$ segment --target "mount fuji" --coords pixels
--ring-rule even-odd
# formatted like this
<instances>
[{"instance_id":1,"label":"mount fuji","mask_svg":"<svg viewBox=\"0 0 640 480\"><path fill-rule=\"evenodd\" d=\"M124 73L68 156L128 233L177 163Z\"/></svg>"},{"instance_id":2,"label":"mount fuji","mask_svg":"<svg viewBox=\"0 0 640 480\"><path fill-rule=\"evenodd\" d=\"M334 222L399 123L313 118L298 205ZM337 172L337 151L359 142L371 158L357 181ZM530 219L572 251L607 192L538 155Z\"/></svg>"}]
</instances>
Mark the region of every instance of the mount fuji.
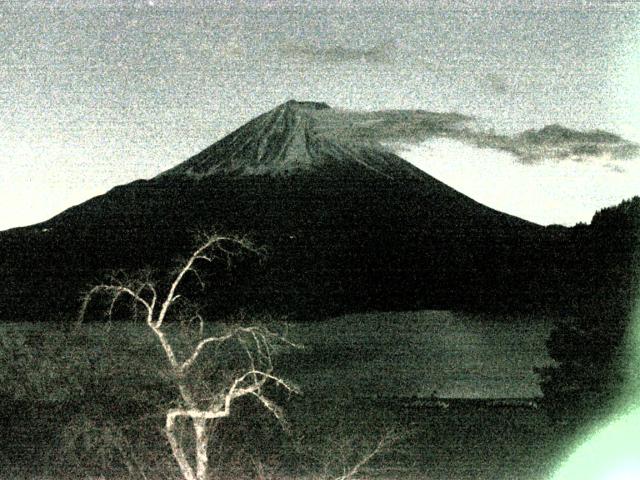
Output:
<instances>
[{"instance_id":1,"label":"mount fuji","mask_svg":"<svg viewBox=\"0 0 640 480\"><path fill-rule=\"evenodd\" d=\"M145 267L164 272L192 247L194 233L204 229L246 235L269 252L263 262L240 260L231 271L211 272L210 288L200 298L213 313L225 313L238 308L282 313L305 319L356 311L436 309L505 310L546 309L560 304L577 272L575 229L544 227L486 207L442 183L379 144L380 131L400 131L411 137L413 130L452 131L465 121L465 116L414 111L391 111L354 115L322 103L289 101L254 119L195 156L149 180L140 180L117 187L37 225L0 232L0 268L6 280L0 284L0 319L53 320L73 313L83 290L107 271L132 271Z\"/></svg>"}]
</instances>

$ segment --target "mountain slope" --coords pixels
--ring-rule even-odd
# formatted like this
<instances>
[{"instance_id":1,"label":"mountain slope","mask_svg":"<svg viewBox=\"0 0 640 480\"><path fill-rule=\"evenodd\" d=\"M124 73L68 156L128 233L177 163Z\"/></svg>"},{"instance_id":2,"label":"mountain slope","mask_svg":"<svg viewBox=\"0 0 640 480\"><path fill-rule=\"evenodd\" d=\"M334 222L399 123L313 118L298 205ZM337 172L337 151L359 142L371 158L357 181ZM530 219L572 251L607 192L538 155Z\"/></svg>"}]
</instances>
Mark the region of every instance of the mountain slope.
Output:
<instances>
[{"instance_id":1,"label":"mountain slope","mask_svg":"<svg viewBox=\"0 0 640 480\"><path fill-rule=\"evenodd\" d=\"M322 169L341 167L347 168L362 167L380 175L392 178L399 175L417 178L423 174L406 162L374 145L352 137L339 136L338 125L330 121L340 117L326 104L291 100L256 118L197 155L164 173L159 177L178 176L182 175L197 178L215 175L267 175L274 176L313 172ZM319 111L325 115L317 115Z\"/></svg>"},{"instance_id":2,"label":"mountain slope","mask_svg":"<svg viewBox=\"0 0 640 480\"><path fill-rule=\"evenodd\" d=\"M469 308L482 310L543 308L553 302L553 291L559 280L548 280L551 262L558 254L553 243L566 233L547 229L483 206L433 178L363 136L345 134L367 126L346 127L341 112L333 113L326 104L290 101L253 120L194 157L151 180L132 182L70 209L42 224L0 233L0 267L9 280L0 285L0 319L47 319L75 311L81 290L100 278L100 272L116 269L130 271L148 265L162 272L170 267L174 258L189 251L194 231L215 229L248 235L270 252L264 263L242 262L232 273L224 272L211 277L212 288L199 300L209 303L214 314L241 307L281 312L304 318L354 311L431 308ZM459 118L438 118L434 128L450 128Z\"/></svg>"}]
</instances>

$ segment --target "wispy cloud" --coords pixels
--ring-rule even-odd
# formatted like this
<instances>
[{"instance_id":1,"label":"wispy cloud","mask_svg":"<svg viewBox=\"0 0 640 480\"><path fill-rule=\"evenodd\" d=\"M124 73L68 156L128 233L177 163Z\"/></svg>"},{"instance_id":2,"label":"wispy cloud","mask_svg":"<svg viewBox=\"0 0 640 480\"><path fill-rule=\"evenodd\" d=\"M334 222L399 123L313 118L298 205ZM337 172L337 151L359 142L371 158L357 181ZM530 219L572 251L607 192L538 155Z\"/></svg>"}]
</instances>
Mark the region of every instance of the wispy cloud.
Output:
<instances>
[{"instance_id":1,"label":"wispy cloud","mask_svg":"<svg viewBox=\"0 0 640 480\"><path fill-rule=\"evenodd\" d=\"M509 85L505 77L499 74L495 73L488 73L485 77L486 84L488 85L489 89L495 93L502 95L508 93L509 89Z\"/></svg>"},{"instance_id":2,"label":"wispy cloud","mask_svg":"<svg viewBox=\"0 0 640 480\"><path fill-rule=\"evenodd\" d=\"M593 159L600 159L610 164L609 168L619 172L624 169L619 161L640 157L640 146L617 135L603 130L592 130L584 131L567 128L556 124L537 129L531 129L512 135L498 134L481 127L477 118L455 113L443 113L418 110L394 110L365 112L331 109L327 109L314 113L321 120L316 127L318 133L349 141L381 144L392 150L402 149L403 145L408 148L429 139L440 138L455 140L474 147L508 153L523 164L536 164L546 159L567 160L578 162Z\"/></svg>"},{"instance_id":3,"label":"wispy cloud","mask_svg":"<svg viewBox=\"0 0 640 480\"><path fill-rule=\"evenodd\" d=\"M545 159L567 159L575 161L581 161L591 158L607 158L611 160L623 160L632 158L640 154L640 146L612 133L601 130L580 131L556 125L549 125L537 130L528 130L516 135L508 136L481 132L465 131L460 139L484 148L490 148L511 153L524 163L533 163Z\"/></svg>"},{"instance_id":4,"label":"wispy cloud","mask_svg":"<svg viewBox=\"0 0 640 480\"><path fill-rule=\"evenodd\" d=\"M341 45L334 45L324 46L304 44L300 45L285 45L282 49L287 55L312 61L327 63L350 63L366 61L372 63L389 63L393 61L394 57L393 53L395 42L392 41L371 46L363 47L356 47Z\"/></svg>"},{"instance_id":5,"label":"wispy cloud","mask_svg":"<svg viewBox=\"0 0 640 480\"><path fill-rule=\"evenodd\" d=\"M351 142L383 145L394 144L412 144L419 143L428 138L447 136L454 136L463 131L464 127L472 118L461 114L453 113L441 113L418 110L355 111L332 109L315 112L316 117L320 120L315 127L317 132L323 135L344 141L346 139Z\"/></svg>"}]
</instances>

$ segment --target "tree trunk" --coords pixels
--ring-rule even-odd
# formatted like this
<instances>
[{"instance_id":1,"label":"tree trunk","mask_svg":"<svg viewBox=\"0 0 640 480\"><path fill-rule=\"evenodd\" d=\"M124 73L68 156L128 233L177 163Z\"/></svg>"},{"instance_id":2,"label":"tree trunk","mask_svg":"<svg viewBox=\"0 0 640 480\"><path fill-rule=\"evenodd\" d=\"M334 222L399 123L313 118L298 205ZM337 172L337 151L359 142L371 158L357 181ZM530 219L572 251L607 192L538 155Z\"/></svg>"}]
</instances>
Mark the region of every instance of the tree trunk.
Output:
<instances>
[{"instance_id":1,"label":"tree trunk","mask_svg":"<svg viewBox=\"0 0 640 480\"><path fill-rule=\"evenodd\" d=\"M177 462L180 468L180 470L185 480L199 480L194 473L192 468L188 461L180 443L176 437L174 429L176 417L171 414L168 414L166 420L166 434L172 450L173 455Z\"/></svg>"},{"instance_id":2,"label":"tree trunk","mask_svg":"<svg viewBox=\"0 0 640 480\"><path fill-rule=\"evenodd\" d=\"M208 480L208 442L207 419L203 418L194 418L193 421L195 430L196 444L196 476L197 480Z\"/></svg>"}]
</instances>

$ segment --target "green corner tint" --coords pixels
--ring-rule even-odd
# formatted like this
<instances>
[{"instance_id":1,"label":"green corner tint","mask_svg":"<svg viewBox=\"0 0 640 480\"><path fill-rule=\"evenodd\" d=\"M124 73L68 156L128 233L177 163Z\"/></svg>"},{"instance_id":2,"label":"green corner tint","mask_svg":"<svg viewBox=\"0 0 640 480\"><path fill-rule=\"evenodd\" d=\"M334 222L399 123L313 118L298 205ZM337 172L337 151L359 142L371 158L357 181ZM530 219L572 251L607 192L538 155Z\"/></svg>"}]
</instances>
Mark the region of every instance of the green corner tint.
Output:
<instances>
[{"instance_id":1,"label":"green corner tint","mask_svg":"<svg viewBox=\"0 0 640 480\"><path fill-rule=\"evenodd\" d=\"M640 480L640 297L637 302L627 340L627 360L630 366L627 375L627 385L618 407L618 413L612 416L609 422L593 430L578 446L552 477L553 480Z\"/></svg>"}]
</instances>

